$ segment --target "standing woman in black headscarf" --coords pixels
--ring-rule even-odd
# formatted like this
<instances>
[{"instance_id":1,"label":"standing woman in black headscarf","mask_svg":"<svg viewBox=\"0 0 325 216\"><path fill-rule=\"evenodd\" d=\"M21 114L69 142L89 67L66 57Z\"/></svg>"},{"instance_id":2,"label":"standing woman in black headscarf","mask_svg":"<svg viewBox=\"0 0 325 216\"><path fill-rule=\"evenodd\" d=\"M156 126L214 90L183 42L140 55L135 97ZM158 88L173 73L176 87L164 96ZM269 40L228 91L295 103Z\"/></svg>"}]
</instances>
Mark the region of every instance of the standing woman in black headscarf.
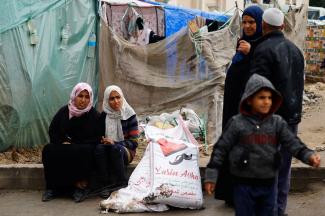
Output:
<instances>
[{"instance_id":1,"label":"standing woman in black headscarf","mask_svg":"<svg viewBox=\"0 0 325 216\"><path fill-rule=\"evenodd\" d=\"M256 6L250 6L244 10L242 17L242 37L238 40L236 53L233 58L231 65L228 70L226 76L224 94L223 117L222 128L224 129L227 123L230 118L238 113L240 100L246 84L248 80L249 76L250 62L251 62L252 54L258 42L257 40L262 36L262 19L263 11L260 7Z\"/></svg>"},{"instance_id":2,"label":"standing woman in black headscarf","mask_svg":"<svg viewBox=\"0 0 325 216\"><path fill-rule=\"evenodd\" d=\"M250 65L254 48L258 45L258 40L262 35L262 20L263 10L259 7L254 5L246 8L242 15L242 37L238 40L236 52L232 60L232 62L227 72L226 76L224 92L223 111L222 130L225 130L228 120L239 112L239 105L241 97L243 93L250 74ZM225 200L227 204L232 205L233 201L232 194L232 186L231 177L228 171L228 165L225 164L224 168L220 170L217 186L219 187L215 189L215 198Z\"/></svg>"}]
</instances>

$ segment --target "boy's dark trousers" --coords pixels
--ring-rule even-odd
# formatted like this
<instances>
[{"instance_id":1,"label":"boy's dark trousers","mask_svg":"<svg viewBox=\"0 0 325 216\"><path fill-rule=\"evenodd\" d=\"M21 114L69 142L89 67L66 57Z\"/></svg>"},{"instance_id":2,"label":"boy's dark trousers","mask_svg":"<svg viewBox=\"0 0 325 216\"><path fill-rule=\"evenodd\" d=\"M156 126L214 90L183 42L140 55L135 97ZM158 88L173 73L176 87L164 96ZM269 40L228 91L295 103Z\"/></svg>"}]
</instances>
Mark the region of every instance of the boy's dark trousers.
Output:
<instances>
[{"instance_id":1,"label":"boy's dark trousers","mask_svg":"<svg viewBox=\"0 0 325 216\"><path fill-rule=\"evenodd\" d=\"M275 203L274 203L276 192L275 194L274 184L267 186L259 186L236 183L234 185L234 193L235 215L238 216L274 216L274 207Z\"/></svg>"}]
</instances>

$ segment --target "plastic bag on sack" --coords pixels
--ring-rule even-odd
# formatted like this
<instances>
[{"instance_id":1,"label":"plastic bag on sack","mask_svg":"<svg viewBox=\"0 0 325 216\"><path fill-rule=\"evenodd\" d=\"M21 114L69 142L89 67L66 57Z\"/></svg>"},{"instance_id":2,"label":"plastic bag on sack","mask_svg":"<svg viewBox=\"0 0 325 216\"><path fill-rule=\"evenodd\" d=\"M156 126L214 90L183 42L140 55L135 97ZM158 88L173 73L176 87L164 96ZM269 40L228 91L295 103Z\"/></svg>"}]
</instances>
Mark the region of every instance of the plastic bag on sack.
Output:
<instances>
[{"instance_id":1,"label":"plastic bag on sack","mask_svg":"<svg viewBox=\"0 0 325 216\"><path fill-rule=\"evenodd\" d=\"M149 118L148 125L154 126L163 129L167 129L175 127L175 126L177 122L175 122L175 117L168 113L162 113L161 115L157 116L152 116Z\"/></svg>"},{"instance_id":2,"label":"plastic bag on sack","mask_svg":"<svg viewBox=\"0 0 325 216\"><path fill-rule=\"evenodd\" d=\"M194 110L187 108L181 108L181 110L180 111L176 111L172 114L174 115L177 113L182 115L183 119L185 122L189 130L192 134L194 133L198 134L201 133L202 122L201 121L200 117L196 114Z\"/></svg>"}]
</instances>

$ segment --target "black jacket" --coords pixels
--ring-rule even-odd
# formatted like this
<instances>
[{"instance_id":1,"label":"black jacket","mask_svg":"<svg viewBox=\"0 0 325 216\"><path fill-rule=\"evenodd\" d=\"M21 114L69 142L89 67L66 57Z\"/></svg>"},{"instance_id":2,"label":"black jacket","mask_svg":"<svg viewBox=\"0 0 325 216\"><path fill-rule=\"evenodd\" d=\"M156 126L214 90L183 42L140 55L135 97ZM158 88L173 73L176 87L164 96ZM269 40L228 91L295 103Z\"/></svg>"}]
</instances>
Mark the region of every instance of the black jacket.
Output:
<instances>
[{"instance_id":1,"label":"black jacket","mask_svg":"<svg viewBox=\"0 0 325 216\"><path fill-rule=\"evenodd\" d=\"M66 141L75 144L96 144L100 143L100 137L101 139L100 133L98 121L99 121L99 113L93 108L88 112L79 117L73 117L69 120L69 112L68 107L69 106L65 105L55 114L49 128L50 143L55 144L61 144Z\"/></svg>"},{"instance_id":2,"label":"black jacket","mask_svg":"<svg viewBox=\"0 0 325 216\"><path fill-rule=\"evenodd\" d=\"M243 58L241 61L234 63L233 61L229 68L226 75L224 91L223 109L222 128L224 128L230 118L239 113L239 105L241 97L244 92L245 86L250 76L250 71L251 61L255 47L256 47L259 41L249 41L251 46L250 52L246 55L242 54ZM238 48L238 43L237 46Z\"/></svg>"},{"instance_id":3,"label":"black jacket","mask_svg":"<svg viewBox=\"0 0 325 216\"><path fill-rule=\"evenodd\" d=\"M269 79L275 87L281 94L283 98L283 103L277 113L285 119L290 124L297 124L301 121L302 105L304 82L304 57L300 50L292 42L285 38L281 31L275 31L262 37L259 44L255 49L250 70L251 74L257 73Z\"/></svg>"}]
</instances>

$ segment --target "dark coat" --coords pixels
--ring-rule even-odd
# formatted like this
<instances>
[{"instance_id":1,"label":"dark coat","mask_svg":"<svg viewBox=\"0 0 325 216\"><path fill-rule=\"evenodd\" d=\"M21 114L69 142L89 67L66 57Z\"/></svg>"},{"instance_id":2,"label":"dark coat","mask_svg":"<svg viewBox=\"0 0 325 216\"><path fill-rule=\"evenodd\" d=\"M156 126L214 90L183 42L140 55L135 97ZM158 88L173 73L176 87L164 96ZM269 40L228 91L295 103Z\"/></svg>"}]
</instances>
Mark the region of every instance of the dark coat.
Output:
<instances>
[{"instance_id":1,"label":"dark coat","mask_svg":"<svg viewBox=\"0 0 325 216\"><path fill-rule=\"evenodd\" d=\"M69 106L65 105L55 114L49 128L50 144L61 144L66 141L75 144L96 144L100 143L100 132L98 127L99 113L93 108L88 112L79 117L73 117L69 120L69 112L68 107Z\"/></svg>"},{"instance_id":2,"label":"dark coat","mask_svg":"<svg viewBox=\"0 0 325 216\"><path fill-rule=\"evenodd\" d=\"M241 61L231 64L227 72L225 82L224 92L223 109L222 128L224 128L230 118L235 115L239 113L239 104L247 82L250 76L250 72L251 62L253 55L254 50L258 43L258 41L250 41L251 49L249 55L241 55L244 57Z\"/></svg>"},{"instance_id":3,"label":"dark coat","mask_svg":"<svg viewBox=\"0 0 325 216\"><path fill-rule=\"evenodd\" d=\"M301 121L302 105L304 82L304 58L302 53L297 46L287 39L286 39L281 31L275 31L262 37L258 45L255 50L253 57L252 66L250 72L252 74L257 73L269 79L275 87L281 94L284 100L282 105L277 113L287 121L289 125L293 124L297 124Z\"/></svg>"},{"instance_id":4,"label":"dark coat","mask_svg":"<svg viewBox=\"0 0 325 216\"><path fill-rule=\"evenodd\" d=\"M250 41L251 47L250 53L247 55L242 55L243 57L241 61L234 63L232 63L227 72L225 83L223 105L222 130L224 130L228 122L231 118L239 113L239 103L250 75L250 71L252 55L254 49L257 45L258 41ZM233 202L232 193L232 179L229 173L228 168L228 164L226 160L222 169L220 169L220 178L218 178L217 186L219 185L215 192L215 198L223 200L230 204Z\"/></svg>"},{"instance_id":5,"label":"dark coat","mask_svg":"<svg viewBox=\"0 0 325 216\"><path fill-rule=\"evenodd\" d=\"M224 95L223 112L222 129L224 129L229 119L234 115L238 114L239 110L239 103L242 95L244 91L245 86L250 74L250 67L252 56L254 49L257 45L257 39L262 36L262 20L263 10L259 7L254 5L245 9L242 16L243 17L247 15L255 19L256 25L256 31L254 35L250 36L246 35L244 31L242 33L242 37L241 39L246 41L251 44L251 49L249 54L245 56L245 55L237 51L235 55L232 60L232 63L230 67L227 72L225 83ZM228 170L228 164L224 163L223 169L220 169L220 174L218 180L217 185L219 185L215 192L215 198L224 200L230 204L234 201L233 200L232 180Z\"/></svg>"},{"instance_id":6,"label":"dark coat","mask_svg":"<svg viewBox=\"0 0 325 216\"><path fill-rule=\"evenodd\" d=\"M43 148L42 155L42 160L44 168L44 172L46 183L46 188L56 190L70 190L73 188L76 181L85 180L89 179L91 173L94 168L93 162L95 146L100 143L100 132L98 128L99 113L93 108L79 117L73 117L69 120L69 110L67 105L65 105L56 113L51 122L49 129L50 143ZM61 144L64 142L68 142L72 144Z\"/></svg>"},{"instance_id":7,"label":"dark coat","mask_svg":"<svg viewBox=\"0 0 325 216\"><path fill-rule=\"evenodd\" d=\"M223 114L222 128L224 128L228 120L239 112L238 108L241 97L244 91L245 86L248 79L250 75L250 65L252 57L254 50L258 43L257 39L259 39L262 35L262 20L263 10L258 6L253 5L245 9L242 16L249 16L255 19L256 25L256 31L254 35L250 36L246 35L244 31L242 32L242 36L239 40L245 40L251 44L250 54L246 55L237 51L232 60L232 63L227 72L226 76L224 93ZM237 44L238 49L239 44Z\"/></svg>"}]
</instances>

